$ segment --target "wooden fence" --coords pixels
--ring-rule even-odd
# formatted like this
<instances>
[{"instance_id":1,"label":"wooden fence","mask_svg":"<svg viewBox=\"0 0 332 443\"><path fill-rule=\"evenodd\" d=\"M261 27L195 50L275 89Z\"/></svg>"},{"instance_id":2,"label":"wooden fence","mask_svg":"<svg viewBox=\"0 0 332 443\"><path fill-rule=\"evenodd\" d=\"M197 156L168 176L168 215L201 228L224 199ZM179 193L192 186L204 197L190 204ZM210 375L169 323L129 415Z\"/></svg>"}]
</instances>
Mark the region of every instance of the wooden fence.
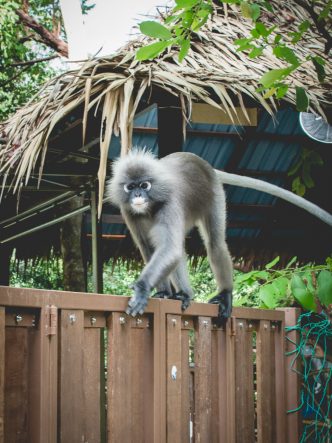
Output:
<instances>
[{"instance_id":1,"label":"wooden fence","mask_svg":"<svg viewBox=\"0 0 332 443\"><path fill-rule=\"evenodd\" d=\"M295 310L276 311L236 308L224 331L212 323L218 307L206 304L194 304L182 315L179 302L166 300L151 300L144 315L134 319L124 314L128 299L124 297L51 291L0 287L0 443L85 443L104 442L125 443L244 442L298 442L298 421L295 415L287 417L286 410L297 406L297 376L286 368L284 327L288 317L291 323L295 322Z\"/></svg>"}]
</instances>

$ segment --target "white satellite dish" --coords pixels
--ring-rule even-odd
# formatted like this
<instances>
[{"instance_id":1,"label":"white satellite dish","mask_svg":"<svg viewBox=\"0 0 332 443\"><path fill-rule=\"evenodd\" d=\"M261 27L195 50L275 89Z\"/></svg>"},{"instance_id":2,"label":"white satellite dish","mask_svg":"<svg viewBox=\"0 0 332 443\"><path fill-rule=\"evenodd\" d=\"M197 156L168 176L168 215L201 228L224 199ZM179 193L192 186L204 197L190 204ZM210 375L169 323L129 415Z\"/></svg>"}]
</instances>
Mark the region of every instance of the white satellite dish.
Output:
<instances>
[{"instance_id":1,"label":"white satellite dish","mask_svg":"<svg viewBox=\"0 0 332 443\"><path fill-rule=\"evenodd\" d=\"M315 140L322 143L332 143L332 126L323 119L322 117L312 113L301 112L299 116L300 125L306 135Z\"/></svg>"}]
</instances>

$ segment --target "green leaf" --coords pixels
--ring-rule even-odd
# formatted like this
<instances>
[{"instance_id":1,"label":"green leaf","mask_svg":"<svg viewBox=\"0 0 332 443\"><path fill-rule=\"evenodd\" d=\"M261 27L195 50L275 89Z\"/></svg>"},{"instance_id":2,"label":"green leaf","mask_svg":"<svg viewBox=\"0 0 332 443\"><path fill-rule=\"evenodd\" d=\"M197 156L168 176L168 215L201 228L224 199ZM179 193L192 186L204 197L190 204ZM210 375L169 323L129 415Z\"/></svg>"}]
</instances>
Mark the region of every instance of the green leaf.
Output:
<instances>
[{"instance_id":1,"label":"green leaf","mask_svg":"<svg viewBox=\"0 0 332 443\"><path fill-rule=\"evenodd\" d=\"M141 61L154 58L164 51L165 49L173 43L173 39L168 41L162 41L151 44L143 47L138 50L136 54L136 58Z\"/></svg>"},{"instance_id":2,"label":"green leaf","mask_svg":"<svg viewBox=\"0 0 332 443\"><path fill-rule=\"evenodd\" d=\"M318 20L320 21L324 19L328 18L329 15L332 8L332 0L329 0L328 2L323 9L319 15Z\"/></svg>"},{"instance_id":3,"label":"green leaf","mask_svg":"<svg viewBox=\"0 0 332 443\"><path fill-rule=\"evenodd\" d=\"M303 112L307 111L309 104L309 100L305 91L302 87L296 86L296 105L297 111L302 112Z\"/></svg>"},{"instance_id":4,"label":"green leaf","mask_svg":"<svg viewBox=\"0 0 332 443\"><path fill-rule=\"evenodd\" d=\"M309 162L305 162L303 165L302 176L303 182L306 187L310 189L314 187L315 184L311 176L311 173L310 168L311 164Z\"/></svg>"},{"instance_id":5,"label":"green leaf","mask_svg":"<svg viewBox=\"0 0 332 443\"><path fill-rule=\"evenodd\" d=\"M200 0L175 0L176 3L179 8L184 8L182 9L191 8L196 5L199 1Z\"/></svg>"},{"instance_id":6,"label":"green leaf","mask_svg":"<svg viewBox=\"0 0 332 443\"><path fill-rule=\"evenodd\" d=\"M265 88L268 88L272 86L276 81L280 81L281 80L287 75L294 70L293 69L292 67L288 67L290 68L275 69L267 72L261 77L260 82Z\"/></svg>"},{"instance_id":7,"label":"green leaf","mask_svg":"<svg viewBox=\"0 0 332 443\"><path fill-rule=\"evenodd\" d=\"M289 281L288 278L284 277L279 277L273 281L272 284L277 298L284 298L287 294L287 290L289 285Z\"/></svg>"},{"instance_id":8,"label":"green leaf","mask_svg":"<svg viewBox=\"0 0 332 443\"><path fill-rule=\"evenodd\" d=\"M282 83L277 87L276 98L280 99L284 97L287 93L289 88L287 84L282 84Z\"/></svg>"},{"instance_id":9,"label":"green leaf","mask_svg":"<svg viewBox=\"0 0 332 443\"><path fill-rule=\"evenodd\" d=\"M298 195L302 197L304 196L306 189L300 178L301 177L297 177L293 180L292 185L292 191Z\"/></svg>"},{"instance_id":10,"label":"green leaf","mask_svg":"<svg viewBox=\"0 0 332 443\"><path fill-rule=\"evenodd\" d=\"M269 35L269 31L268 30L263 23L259 22L255 24L255 29L261 36L266 37Z\"/></svg>"},{"instance_id":11,"label":"green leaf","mask_svg":"<svg viewBox=\"0 0 332 443\"><path fill-rule=\"evenodd\" d=\"M265 269L270 269L274 267L280 260L280 256L277 256L277 257L267 264L265 265Z\"/></svg>"},{"instance_id":12,"label":"green leaf","mask_svg":"<svg viewBox=\"0 0 332 443\"><path fill-rule=\"evenodd\" d=\"M255 273L255 277L262 280L268 280L270 275L268 272L264 271L258 271Z\"/></svg>"},{"instance_id":13,"label":"green leaf","mask_svg":"<svg viewBox=\"0 0 332 443\"><path fill-rule=\"evenodd\" d=\"M317 280L318 287L318 291L317 294L320 301L326 307L332 304L332 273L326 270L322 270L319 274Z\"/></svg>"},{"instance_id":14,"label":"green leaf","mask_svg":"<svg viewBox=\"0 0 332 443\"><path fill-rule=\"evenodd\" d=\"M166 40L170 39L172 37L172 33L166 27L159 23L154 21L145 21L141 23L140 24L140 30L143 34L157 39Z\"/></svg>"},{"instance_id":15,"label":"green leaf","mask_svg":"<svg viewBox=\"0 0 332 443\"><path fill-rule=\"evenodd\" d=\"M291 282L291 287L292 293L297 301L299 302L301 306L310 311L317 312L317 307L314 298L313 294L309 291L307 287L299 275L293 274Z\"/></svg>"},{"instance_id":16,"label":"green leaf","mask_svg":"<svg viewBox=\"0 0 332 443\"><path fill-rule=\"evenodd\" d=\"M295 54L293 50L285 46L277 46L273 49L273 53L279 58L282 59L295 66L299 66L299 61Z\"/></svg>"},{"instance_id":17,"label":"green leaf","mask_svg":"<svg viewBox=\"0 0 332 443\"><path fill-rule=\"evenodd\" d=\"M326 76L326 74L324 66L325 62L323 63L320 62L324 60L319 57L312 57L312 61L314 65L317 75L319 82L323 82Z\"/></svg>"},{"instance_id":18,"label":"green leaf","mask_svg":"<svg viewBox=\"0 0 332 443\"><path fill-rule=\"evenodd\" d=\"M249 3L245 1L242 1L240 6L242 14L245 18L251 18L251 7Z\"/></svg>"},{"instance_id":19,"label":"green leaf","mask_svg":"<svg viewBox=\"0 0 332 443\"><path fill-rule=\"evenodd\" d=\"M184 39L180 44L179 60L181 63L186 56L187 55L190 48L190 40L188 39Z\"/></svg>"},{"instance_id":20,"label":"green leaf","mask_svg":"<svg viewBox=\"0 0 332 443\"><path fill-rule=\"evenodd\" d=\"M260 16L261 9L259 5L255 3L251 4L250 7L251 11L250 14L253 21L256 21Z\"/></svg>"},{"instance_id":21,"label":"green leaf","mask_svg":"<svg viewBox=\"0 0 332 443\"><path fill-rule=\"evenodd\" d=\"M301 33L303 33L307 31L311 26L311 23L307 20L304 21L300 24L298 28Z\"/></svg>"},{"instance_id":22,"label":"green leaf","mask_svg":"<svg viewBox=\"0 0 332 443\"><path fill-rule=\"evenodd\" d=\"M264 49L263 47L254 47L250 53L249 52L249 57L251 58L255 58L261 55Z\"/></svg>"},{"instance_id":23,"label":"green leaf","mask_svg":"<svg viewBox=\"0 0 332 443\"><path fill-rule=\"evenodd\" d=\"M297 256L294 256L289 262L286 266L286 269L289 269L297 260Z\"/></svg>"},{"instance_id":24,"label":"green leaf","mask_svg":"<svg viewBox=\"0 0 332 443\"><path fill-rule=\"evenodd\" d=\"M276 307L276 296L275 291L272 284L268 284L260 288L259 293L258 292L259 297L263 302L265 306L269 309L275 309Z\"/></svg>"}]
</instances>

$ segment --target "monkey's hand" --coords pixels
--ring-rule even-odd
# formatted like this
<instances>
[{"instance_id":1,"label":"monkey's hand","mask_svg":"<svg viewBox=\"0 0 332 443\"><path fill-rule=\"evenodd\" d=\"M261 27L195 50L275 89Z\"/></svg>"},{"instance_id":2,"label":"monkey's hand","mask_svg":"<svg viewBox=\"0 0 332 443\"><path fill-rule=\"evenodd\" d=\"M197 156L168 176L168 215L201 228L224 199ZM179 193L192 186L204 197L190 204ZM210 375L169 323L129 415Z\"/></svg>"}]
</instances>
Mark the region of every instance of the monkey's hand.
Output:
<instances>
[{"instance_id":1,"label":"monkey's hand","mask_svg":"<svg viewBox=\"0 0 332 443\"><path fill-rule=\"evenodd\" d=\"M217 323L218 326L224 326L227 320L230 316L232 311L232 292L229 290L224 290L217 295L209 300L209 303L216 304L218 304L219 308Z\"/></svg>"},{"instance_id":2,"label":"monkey's hand","mask_svg":"<svg viewBox=\"0 0 332 443\"><path fill-rule=\"evenodd\" d=\"M134 293L133 297L129 300L128 307L126 311L127 315L131 315L134 317L138 314L142 315L143 314L147 304L149 295L150 295L150 292L146 286L143 282L136 282L133 286Z\"/></svg>"}]
</instances>

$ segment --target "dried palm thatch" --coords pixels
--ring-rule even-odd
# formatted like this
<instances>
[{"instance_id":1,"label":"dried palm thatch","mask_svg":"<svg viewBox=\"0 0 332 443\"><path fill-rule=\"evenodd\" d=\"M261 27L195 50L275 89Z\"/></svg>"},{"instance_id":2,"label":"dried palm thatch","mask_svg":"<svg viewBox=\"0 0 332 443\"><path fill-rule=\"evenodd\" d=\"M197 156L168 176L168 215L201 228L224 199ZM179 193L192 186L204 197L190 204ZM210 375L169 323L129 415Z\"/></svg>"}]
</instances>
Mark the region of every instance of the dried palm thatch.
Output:
<instances>
[{"instance_id":1,"label":"dried palm thatch","mask_svg":"<svg viewBox=\"0 0 332 443\"><path fill-rule=\"evenodd\" d=\"M236 113L234 98L240 105L245 116L246 112L243 102L243 94L252 97L272 115L277 106L272 97L265 99L256 91L261 77L267 70L286 67L283 62L275 58L268 47L259 58L251 59L241 52L237 52L233 43L235 39L250 36L251 22L243 18L233 6L225 5L216 11L194 40L188 55L183 63L179 64L177 49L171 48L153 61L139 62L135 59L136 50L149 41L142 37L131 42L113 55L86 61L78 70L71 70L49 81L38 95L0 127L3 136L7 143L0 148L0 171L6 181L7 173L14 173L12 187L14 192L28 182L31 173L38 167L41 176L46 155L48 139L55 125L79 105L84 105L83 124L83 141L86 130L89 110L102 106L102 132L100 139L100 165L98 175L101 196L103 192L108 148L113 133L121 135L122 154L130 150L133 119L140 100L149 87L157 86L180 97L184 119L189 118L193 101L200 101L221 109L232 117ZM311 110L324 115L323 107L331 103L332 94L328 87L332 74L331 65L326 58L326 82L319 84L311 62L306 63L290 77L291 87L286 99L291 103L295 103L295 86L305 86L309 97ZM271 1L279 12L277 16L279 32L296 31L298 26L308 15L307 11L291 1ZM301 60L310 52L322 56L324 49L324 39L311 28L295 51Z\"/></svg>"}]
</instances>

